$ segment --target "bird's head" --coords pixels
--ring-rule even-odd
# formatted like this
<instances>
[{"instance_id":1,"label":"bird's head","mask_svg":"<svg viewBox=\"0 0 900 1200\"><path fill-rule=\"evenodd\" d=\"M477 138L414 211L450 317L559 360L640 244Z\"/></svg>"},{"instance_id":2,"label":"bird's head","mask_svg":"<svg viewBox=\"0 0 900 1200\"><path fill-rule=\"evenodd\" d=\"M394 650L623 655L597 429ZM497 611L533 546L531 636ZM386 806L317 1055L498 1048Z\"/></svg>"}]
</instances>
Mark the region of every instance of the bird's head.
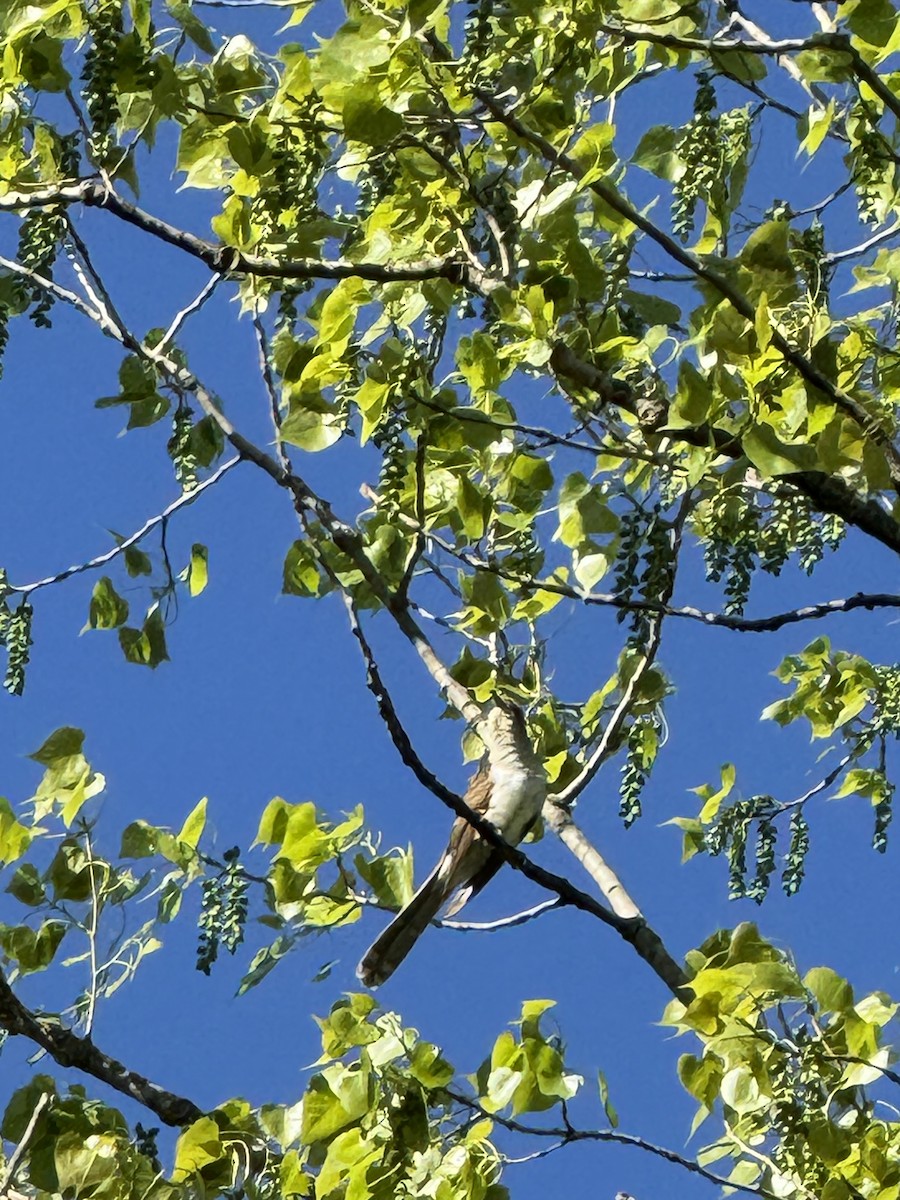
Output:
<instances>
[{"instance_id":1,"label":"bird's head","mask_svg":"<svg viewBox=\"0 0 900 1200\"><path fill-rule=\"evenodd\" d=\"M495 701L478 731L492 757L498 752L514 750L520 754L530 752L530 740L524 715L521 709L515 704L508 700L495 697Z\"/></svg>"}]
</instances>

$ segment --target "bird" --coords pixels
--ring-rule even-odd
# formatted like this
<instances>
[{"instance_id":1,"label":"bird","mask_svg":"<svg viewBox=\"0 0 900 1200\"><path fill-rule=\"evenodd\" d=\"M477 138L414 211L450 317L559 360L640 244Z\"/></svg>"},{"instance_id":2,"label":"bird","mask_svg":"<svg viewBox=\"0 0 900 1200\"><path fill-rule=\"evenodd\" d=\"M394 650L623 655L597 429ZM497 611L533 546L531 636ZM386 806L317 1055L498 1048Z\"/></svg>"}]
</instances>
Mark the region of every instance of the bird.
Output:
<instances>
[{"instance_id":1,"label":"bird","mask_svg":"<svg viewBox=\"0 0 900 1200\"><path fill-rule=\"evenodd\" d=\"M445 914L454 915L489 882L504 863L503 853L483 840L464 817L456 817L447 846L430 875L363 956L356 974L365 987L377 988L391 976L448 899L456 893ZM517 845L538 821L546 794L546 779L541 762L533 751L522 709L510 702L497 700L477 729L487 750L463 797L468 806L491 822L507 843Z\"/></svg>"}]
</instances>

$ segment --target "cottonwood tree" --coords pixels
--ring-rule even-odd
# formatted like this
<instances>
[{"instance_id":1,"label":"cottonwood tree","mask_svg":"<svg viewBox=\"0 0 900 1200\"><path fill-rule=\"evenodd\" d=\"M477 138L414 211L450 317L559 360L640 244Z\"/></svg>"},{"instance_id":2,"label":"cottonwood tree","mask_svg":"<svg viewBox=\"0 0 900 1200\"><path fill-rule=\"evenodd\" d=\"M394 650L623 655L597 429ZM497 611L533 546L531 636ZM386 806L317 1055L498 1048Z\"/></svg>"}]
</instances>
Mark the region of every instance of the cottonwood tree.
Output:
<instances>
[{"instance_id":1,"label":"cottonwood tree","mask_svg":"<svg viewBox=\"0 0 900 1200\"><path fill-rule=\"evenodd\" d=\"M381 847L364 814L276 798L260 813L256 848L228 850L227 813L211 838L202 802L172 831L149 811L113 841L80 728L46 730L30 801L0 801L0 861L4 866L0 1026L43 1054L33 1075L5 1080L0 1196L502 1197L505 1157L564 1150L575 1141L626 1142L667 1161L671 1186L821 1200L900 1198L900 1128L886 1027L897 1006L881 991L861 997L829 966L803 967L750 924L695 930L696 947L679 963L616 875L580 818L614 794L639 855L652 770L667 741L667 632L689 622L708 627L710 676L728 661L724 638L757 638L759 671L777 669L781 697L765 711L773 744L795 722L813 732L804 794L762 794L762 783L727 766L680 807L684 857L719 856L731 895L763 901L770 886L796 893L829 795L871 801L873 850L885 851L892 805L891 753L900 725L900 668L842 647L842 614L857 608L876 635L896 619L900 596L886 591L810 597L820 559L854 553L880 572L900 550L897 320L900 19L890 0L766 5L635 0L433 2L258 0L10 0L2 7L0 342L53 348L61 320L117 347L118 383L111 394L76 397L125 414L151 479L168 470L171 503L97 554L71 546L73 567L28 583L9 562L1 590L9 706L43 656L47 593L88 584L87 626L117 640L127 664L159 667L178 600L189 638L195 597L230 604L203 543L173 563L165 534L244 474L261 478L296 522L292 545L261 529L301 632L307 603L341 606L383 729L435 811L462 814L541 893L535 906L485 924L530 924L551 908L583 911L598 955L639 955L668 1029L682 1033L679 1081L697 1107L695 1151L663 1148L619 1130L609 1095L581 1084L542 1001L526 998L513 1032L483 1028L484 1062L456 1064L360 987L320 1015L322 1060L293 1105L223 1098L212 1110L143 1075L140 1037L120 1063L94 1034L96 1011L175 927L191 937L184 894L200 894L199 968L252 935L242 988L271 987L317 932L336 950L358 920L371 932L412 894L411 852ZM399 713L440 693L470 761L479 756L478 722L497 697L522 707L546 774L545 830L573 853L565 874L542 868L543 846L510 847L433 773ZM225 297L217 338L255 338L259 383L252 396L203 380L195 326L204 304ZM202 289L185 305L165 272L108 271L109 247L160 247L206 273ZM555 685L565 645L552 635L564 610L590 654L592 686L577 697ZM57 1001L25 1004L22 979L44 971ZM385 686L399 660L422 666L401 698ZM107 434L111 414L84 412L84 439ZM792 648L779 666L766 647L785 628ZM131 320L136 291L153 322ZM813 575L798 607L797 570Z\"/></svg>"}]
</instances>

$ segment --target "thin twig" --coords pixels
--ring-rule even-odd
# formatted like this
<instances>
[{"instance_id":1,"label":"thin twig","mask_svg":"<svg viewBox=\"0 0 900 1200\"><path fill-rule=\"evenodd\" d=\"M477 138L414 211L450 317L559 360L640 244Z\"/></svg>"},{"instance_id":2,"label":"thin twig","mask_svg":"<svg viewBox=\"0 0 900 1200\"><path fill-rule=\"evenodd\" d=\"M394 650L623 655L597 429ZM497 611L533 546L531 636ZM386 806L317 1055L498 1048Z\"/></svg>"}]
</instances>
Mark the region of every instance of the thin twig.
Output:
<instances>
[{"instance_id":1,"label":"thin twig","mask_svg":"<svg viewBox=\"0 0 900 1200\"><path fill-rule=\"evenodd\" d=\"M205 491L216 484L223 476L242 461L240 456L235 456L221 465L207 478L190 491L184 493L162 511L149 519L141 527L108 551L82 563L71 566L55 574L25 585L10 585L10 591L27 596L37 590L58 583L75 575L97 569L107 564L139 542L158 526L165 523L175 512L192 503Z\"/></svg>"},{"instance_id":2,"label":"thin twig","mask_svg":"<svg viewBox=\"0 0 900 1200\"><path fill-rule=\"evenodd\" d=\"M222 281L220 276L213 276L207 282L195 298L175 315L167 330L158 344L161 348L165 348L177 335L182 326L188 317L201 309Z\"/></svg>"},{"instance_id":3,"label":"thin twig","mask_svg":"<svg viewBox=\"0 0 900 1200\"><path fill-rule=\"evenodd\" d=\"M35 1103L27 1124L16 1146L8 1158L5 1169L0 1176L0 1197L5 1197L36 1128L41 1115L52 1099L51 1093L45 1092L40 1095Z\"/></svg>"},{"instance_id":4,"label":"thin twig","mask_svg":"<svg viewBox=\"0 0 900 1200\"><path fill-rule=\"evenodd\" d=\"M559 896L543 901L527 909L514 914L488 921L479 922L471 921L459 921L445 918L438 921L441 927L459 931L493 932L526 924L546 913L564 906L564 902Z\"/></svg>"},{"instance_id":5,"label":"thin twig","mask_svg":"<svg viewBox=\"0 0 900 1200\"><path fill-rule=\"evenodd\" d=\"M85 824L83 831L86 862L90 880L91 896L90 914L85 930L89 945L90 981L88 993L88 1004L84 1027L85 1035L90 1037L93 1027L99 984L99 976L97 960L97 940L100 912L100 902L96 876L96 870L102 865L94 861L89 827Z\"/></svg>"},{"instance_id":6,"label":"thin twig","mask_svg":"<svg viewBox=\"0 0 900 1200\"><path fill-rule=\"evenodd\" d=\"M444 1092L455 1102L512 1132L535 1137L551 1138L563 1144L569 1144L581 1141L594 1141L631 1146L663 1159L724 1188L764 1197L768 1200L776 1200L775 1194L764 1188L737 1183L708 1170L695 1161L641 1137L616 1130L581 1130L570 1126L562 1127L542 1127L528 1125L515 1119L502 1116L485 1108L478 1102L452 1089L444 1088Z\"/></svg>"},{"instance_id":7,"label":"thin twig","mask_svg":"<svg viewBox=\"0 0 900 1200\"><path fill-rule=\"evenodd\" d=\"M900 595L889 593L859 593L853 596L833 599L756 618L738 616L699 609L692 606L674 606L658 601L637 598L627 599L613 593L598 593L553 579L535 579L507 569L500 563L481 558L467 551L460 550L437 535L429 534L433 543L450 555L474 569L495 574L517 588L527 591L543 591L570 599L589 606L607 607L628 612L640 612L694 621L736 632L757 633L773 632L785 626L861 609L869 611L900 608Z\"/></svg>"},{"instance_id":8,"label":"thin twig","mask_svg":"<svg viewBox=\"0 0 900 1200\"><path fill-rule=\"evenodd\" d=\"M856 748L846 754L831 771L804 794L791 801L782 803L779 807L780 811L802 808L809 800L833 784L840 774L849 763L860 756L860 751Z\"/></svg>"},{"instance_id":9,"label":"thin twig","mask_svg":"<svg viewBox=\"0 0 900 1200\"><path fill-rule=\"evenodd\" d=\"M254 312L253 323L257 341L259 367L269 402L270 417L275 435L276 452L280 463L284 470L289 473L292 471L292 465L281 438L281 414L278 394L272 369L268 339L258 309Z\"/></svg>"},{"instance_id":10,"label":"thin twig","mask_svg":"<svg viewBox=\"0 0 900 1200\"><path fill-rule=\"evenodd\" d=\"M429 922L434 927L460 932L475 932L490 933L523 925L530 922L551 911L564 907L563 901L558 897L553 897L519 912L488 921L459 921L451 919L435 917ZM358 893L351 893L352 898L361 905L392 913L397 911L396 907L384 904L370 896ZM322 893L324 898L329 898L327 893ZM268 881L260 880L263 884Z\"/></svg>"},{"instance_id":11,"label":"thin twig","mask_svg":"<svg viewBox=\"0 0 900 1200\"><path fill-rule=\"evenodd\" d=\"M482 710L465 687L457 681L437 654L406 605L399 603L366 553L359 533L337 517L326 500L321 497L295 472L286 470L279 461L241 434L224 414L211 394L193 373L160 350L140 341L126 328L108 298L97 311L74 293L66 293L64 297L104 331L161 372L172 388L193 394L203 412L211 418L239 455L265 472L277 485L290 493L298 516L309 512L321 523L338 549L349 557L417 653L443 695L468 722L477 725L483 718ZM17 274L29 278L55 295L66 291L18 263L11 263ZM108 294L91 268L105 299Z\"/></svg>"},{"instance_id":12,"label":"thin twig","mask_svg":"<svg viewBox=\"0 0 900 1200\"><path fill-rule=\"evenodd\" d=\"M900 220L861 243L853 247L840 251L831 252L823 256L822 262L826 265L832 265L838 262L861 256L874 247L895 237L900 233Z\"/></svg>"},{"instance_id":13,"label":"thin twig","mask_svg":"<svg viewBox=\"0 0 900 1200\"><path fill-rule=\"evenodd\" d=\"M397 588L397 600L404 604L408 604L408 595L413 576L426 547L425 518L425 491L426 479L425 465L428 447L428 430L423 428L417 439L414 468L416 485L415 492L415 504L417 531L403 575Z\"/></svg>"},{"instance_id":14,"label":"thin twig","mask_svg":"<svg viewBox=\"0 0 900 1200\"><path fill-rule=\"evenodd\" d=\"M599 739L578 775L553 798L558 806L565 809L570 808L596 775L615 747L643 678L654 663L661 643L664 614L657 613L650 618L648 634L642 656L624 687L619 701L608 720ZM671 597L675 583L675 577L684 524L687 518L692 497L689 491L682 499L680 510L672 526L671 568L660 596L660 603L666 605Z\"/></svg>"}]
</instances>

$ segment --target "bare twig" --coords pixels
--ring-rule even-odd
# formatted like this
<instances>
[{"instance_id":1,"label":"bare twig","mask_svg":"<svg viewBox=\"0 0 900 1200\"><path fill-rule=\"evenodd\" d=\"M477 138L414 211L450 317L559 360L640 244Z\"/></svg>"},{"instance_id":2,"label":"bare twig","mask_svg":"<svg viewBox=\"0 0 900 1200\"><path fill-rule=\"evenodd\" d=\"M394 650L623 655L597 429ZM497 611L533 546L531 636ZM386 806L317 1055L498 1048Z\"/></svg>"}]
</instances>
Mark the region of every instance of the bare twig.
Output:
<instances>
[{"instance_id":1,"label":"bare twig","mask_svg":"<svg viewBox=\"0 0 900 1200\"><path fill-rule=\"evenodd\" d=\"M0 1175L0 1197L5 1197L36 1128L41 1115L50 1103L52 1098L50 1092L44 1092L38 1097L26 1126L16 1146L8 1158L4 1171Z\"/></svg>"},{"instance_id":2,"label":"bare twig","mask_svg":"<svg viewBox=\"0 0 900 1200\"><path fill-rule=\"evenodd\" d=\"M842 251L836 251L824 255L822 260L824 264L830 265L860 256L864 254L874 247L890 240L900 234L900 221L896 221L885 230L880 231L856 246L850 247Z\"/></svg>"},{"instance_id":3,"label":"bare twig","mask_svg":"<svg viewBox=\"0 0 900 1200\"><path fill-rule=\"evenodd\" d=\"M502 563L481 558L469 552L457 549L444 539L430 533L431 540L444 551L474 569L495 574L516 588L528 592L542 591L567 598L589 606L607 607L628 612L645 612L662 616L688 620L736 632L751 633L769 633L786 626L861 609L868 611L900 608L900 595L888 593L859 593L853 596L833 599L760 617L745 617L699 609L692 606L675 606L659 601L636 598L626 599L613 593L598 593L553 579L537 579L519 574L504 567Z\"/></svg>"},{"instance_id":4,"label":"bare twig","mask_svg":"<svg viewBox=\"0 0 900 1200\"><path fill-rule=\"evenodd\" d=\"M519 912L488 921L461 921L436 917L430 923L435 927L460 932L481 932L490 933L526 924L551 911L564 907L563 902L558 896L539 903ZM369 896L353 892L352 898L361 905L389 912L397 912L396 908L382 903ZM323 893L324 898L328 898L328 893ZM258 880L263 883L268 881Z\"/></svg>"},{"instance_id":5,"label":"bare twig","mask_svg":"<svg viewBox=\"0 0 900 1200\"><path fill-rule=\"evenodd\" d=\"M253 323L257 341L259 366L269 402L270 415L276 440L276 451L282 468L287 472L292 472L292 465L281 438L281 413L278 394L271 365L271 360L267 335L258 311L254 313Z\"/></svg>"},{"instance_id":6,"label":"bare twig","mask_svg":"<svg viewBox=\"0 0 900 1200\"><path fill-rule=\"evenodd\" d=\"M643 1138L616 1130L581 1130L570 1126L558 1127L547 1127L533 1126L488 1110L476 1101L452 1089L441 1089L455 1102L512 1132L533 1137L551 1138L564 1145L582 1141L592 1141L631 1146L663 1159L720 1186L747 1194L764 1197L768 1200L776 1200L775 1194L764 1188L737 1183L711 1172L695 1161Z\"/></svg>"},{"instance_id":7,"label":"bare twig","mask_svg":"<svg viewBox=\"0 0 900 1200\"><path fill-rule=\"evenodd\" d=\"M793 800L785 802L779 805L779 811L786 811L803 807L812 798L832 785L841 773L849 764L860 756L860 748L855 748L842 757L835 767L805 793Z\"/></svg>"},{"instance_id":8,"label":"bare twig","mask_svg":"<svg viewBox=\"0 0 900 1200\"><path fill-rule=\"evenodd\" d=\"M815 100L819 108L827 107L827 98L820 88L808 82L795 62L785 53L778 53L777 62L794 81ZM755 22L742 13L735 4L732 10L732 20L760 45L772 44L772 40L766 32Z\"/></svg>"},{"instance_id":9,"label":"bare twig","mask_svg":"<svg viewBox=\"0 0 900 1200\"><path fill-rule=\"evenodd\" d=\"M414 544L410 551L403 575L397 588L397 600L404 604L408 604L409 589L417 566L425 550L426 545L425 524L425 490L426 480L425 465L428 447L428 436L427 429L422 429L417 440L414 466L416 486L415 493L415 504L417 531Z\"/></svg>"},{"instance_id":10,"label":"bare twig","mask_svg":"<svg viewBox=\"0 0 900 1200\"><path fill-rule=\"evenodd\" d=\"M176 314L159 343L160 348L165 348L177 335L187 318L194 313L200 310L216 289L221 282L221 276L212 276L193 300Z\"/></svg>"},{"instance_id":11,"label":"bare twig","mask_svg":"<svg viewBox=\"0 0 900 1200\"><path fill-rule=\"evenodd\" d=\"M108 551L89 560L69 567L61 571L28 584L9 586L12 592L28 595L37 590L53 585L78 574L95 570L107 564L139 542L158 526L167 522L173 514L196 500L205 491L216 484L222 477L240 463L240 457L236 456L223 463L208 477L191 490L184 493L159 513L149 519L141 527Z\"/></svg>"},{"instance_id":12,"label":"bare twig","mask_svg":"<svg viewBox=\"0 0 900 1200\"><path fill-rule=\"evenodd\" d=\"M467 721L476 725L482 720L483 712L465 687L456 680L436 653L407 606L397 601L366 553L359 534L336 516L327 501L317 495L304 480L240 433L224 415L212 395L191 372L156 347L150 347L132 335L118 315L106 289L88 257L86 247L78 246L101 295L92 295L96 308L92 307L81 298L15 262L10 265L18 274L29 278L55 295L65 292L65 299L93 321L106 333L162 372L173 388L193 394L205 414L210 417L241 457L253 463L291 494L298 517L310 512L321 523L338 549L348 555L417 653L445 697Z\"/></svg>"},{"instance_id":13,"label":"bare twig","mask_svg":"<svg viewBox=\"0 0 900 1200\"><path fill-rule=\"evenodd\" d=\"M100 913L100 901L98 883L95 873L106 864L98 863L94 858L89 826L85 823L83 830L86 862L90 880L91 900L90 913L84 928L89 945L90 980L88 992L88 1003L84 1026L85 1035L90 1037L93 1028L100 978L98 969L97 948L97 941Z\"/></svg>"},{"instance_id":14,"label":"bare twig","mask_svg":"<svg viewBox=\"0 0 900 1200\"><path fill-rule=\"evenodd\" d=\"M477 922L471 921L458 921L451 919L439 919L438 923L444 928L459 931L493 932L526 924L544 914L564 906L564 901L558 897L543 901L525 910L490 921Z\"/></svg>"}]
</instances>

